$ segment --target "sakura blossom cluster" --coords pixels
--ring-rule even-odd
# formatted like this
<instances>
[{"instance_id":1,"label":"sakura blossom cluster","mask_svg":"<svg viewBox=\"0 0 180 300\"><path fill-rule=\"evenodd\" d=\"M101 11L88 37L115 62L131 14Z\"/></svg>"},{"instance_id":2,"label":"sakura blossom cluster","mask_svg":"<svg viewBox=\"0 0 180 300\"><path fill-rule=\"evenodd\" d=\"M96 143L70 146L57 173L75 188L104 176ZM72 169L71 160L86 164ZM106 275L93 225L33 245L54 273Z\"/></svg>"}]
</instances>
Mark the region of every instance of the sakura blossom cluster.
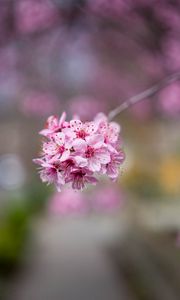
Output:
<instances>
[{"instance_id":1,"label":"sakura blossom cluster","mask_svg":"<svg viewBox=\"0 0 180 300\"><path fill-rule=\"evenodd\" d=\"M47 121L46 128L39 133L45 137L42 147L42 154L40 158L34 159L34 162L40 166L40 177L43 182L52 183L57 187L58 191L61 191L61 187L66 184L71 184L73 189L77 190L81 190L88 184L96 185L97 181L97 176L106 174L113 181L117 179L120 167L126 157L121 147L120 130L120 126L114 122L109 122L106 116L101 113L97 115L93 121L83 123L77 117L69 122L66 121L66 115L64 112L59 120L56 116L50 116Z\"/></svg>"}]
</instances>

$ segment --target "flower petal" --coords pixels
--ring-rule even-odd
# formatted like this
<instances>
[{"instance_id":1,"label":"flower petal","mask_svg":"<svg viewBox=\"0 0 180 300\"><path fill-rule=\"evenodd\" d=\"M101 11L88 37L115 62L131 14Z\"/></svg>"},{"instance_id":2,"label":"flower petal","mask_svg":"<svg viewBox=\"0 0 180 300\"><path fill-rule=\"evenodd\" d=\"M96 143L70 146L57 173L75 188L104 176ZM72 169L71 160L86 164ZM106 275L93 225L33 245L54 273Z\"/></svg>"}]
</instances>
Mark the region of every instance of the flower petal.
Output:
<instances>
[{"instance_id":1,"label":"flower petal","mask_svg":"<svg viewBox=\"0 0 180 300\"><path fill-rule=\"evenodd\" d=\"M102 135L100 134L96 134L94 135L88 136L87 135L86 140L88 144L88 145L96 149L102 147L104 143L104 139Z\"/></svg>"},{"instance_id":2,"label":"flower petal","mask_svg":"<svg viewBox=\"0 0 180 300\"><path fill-rule=\"evenodd\" d=\"M46 125L48 129L53 130L58 127L58 117L53 115L51 116L47 119L47 121Z\"/></svg>"},{"instance_id":3,"label":"flower petal","mask_svg":"<svg viewBox=\"0 0 180 300\"><path fill-rule=\"evenodd\" d=\"M86 182L91 184L96 185L98 181L95 177L91 176L86 176L85 179Z\"/></svg>"},{"instance_id":4,"label":"flower petal","mask_svg":"<svg viewBox=\"0 0 180 300\"><path fill-rule=\"evenodd\" d=\"M99 160L94 157L93 157L89 159L88 162L88 166L90 171L95 172L99 172L101 168L101 164Z\"/></svg>"},{"instance_id":5,"label":"flower petal","mask_svg":"<svg viewBox=\"0 0 180 300\"><path fill-rule=\"evenodd\" d=\"M31 160L36 164L38 165L42 165L44 162L44 160L39 158Z\"/></svg>"},{"instance_id":6,"label":"flower petal","mask_svg":"<svg viewBox=\"0 0 180 300\"><path fill-rule=\"evenodd\" d=\"M57 144L61 146L64 144L65 140L65 134L62 132L60 132L53 135L53 136L56 143Z\"/></svg>"},{"instance_id":7,"label":"flower petal","mask_svg":"<svg viewBox=\"0 0 180 300\"><path fill-rule=\"evenodd\" d=\"M77 140L73 141L72 146L76 152L77 151L84 152L86 150L87 146L86 140L85 142L83 139L75 139Z\"/></svg>"},{"instance_id":8,"label":"flower petal","mask_svg":"<svg viewBox=\"0 0 180 300\"><path fill-rule=\"evenodd\" d=\"M109 126L109 128L113 130L114 132L119 133L120 133L121 129L120 125L119 124L115 122L111 122Z\"/></svg>"},{"instance_id":9,"label":"flower petal","mask_svg":"<svg viewBox=\"0 0 180 300\"><path fill-rule=\"evenodd\" d=\"M97 124L94 122L88 122L84 124L84 129L87 134L95 134L97 132L98 128Z\"/></svg>"},{"instance_id":10,"label":"flower petal","mask_svg":"<svg viewBox=\"0 0 180 300\"><path fill-rule=\"evenodd\" d=\"M66 119L66 114L67 113L63 112L60 118L59 123L60 128L65 121Z\"/></svg>"},{"instance_id":11,"label":"flower petal","mask_svg":"<svg viewBox=\"0 0 180 300\"><path fill-rule=\"evenodd\" d=\"M75 131L80 131L83 127L83 123L79 120L71 120L70 123L70 127Z\"/></svg>"},{"instance_id":12,"label":"flower petal","mask_svg":"<svg viewBox=\"0 0 180 300\"><path fill-rule=\"evenodd\" d=\"M49 136L52 132L52 131L48 129L44 129L40 131L39 134L45 136L45 137Z\"/></svg>"},{"instance_id":13,"label":"flower petal","mask_svg":"<svg viewBox=\"0 0 180 300\"><path fill-rule=\"evenodd\" d=\"M63 162L67 160L69 158L70 154L70 150L65 150L62 154L60 158L60 161Z\"/></svg>"},{"instance_id":14,"label":"flower petal","mask_svg":"<svg viewBox=\"0 0 180 300\"><path fill-rule=\"evenodd\" d=\"M82 167L82 168L87 166L88 162L87 159L80 156L76 156L75 155L74 160L78 167Z\"/></svg>"},{"instance_id":15,"label":"flower petal","mask_svg":"<svg viewBox=\"0 0 180 300\"><path fill-rule=\"evenodd\" d=\"M98 149L100 150L96 151L95 156L97 160L100 160L98 161L102 164L108 164L111 160L111 158L109 152L105 149Z\"/></svg>"}]
</instances>

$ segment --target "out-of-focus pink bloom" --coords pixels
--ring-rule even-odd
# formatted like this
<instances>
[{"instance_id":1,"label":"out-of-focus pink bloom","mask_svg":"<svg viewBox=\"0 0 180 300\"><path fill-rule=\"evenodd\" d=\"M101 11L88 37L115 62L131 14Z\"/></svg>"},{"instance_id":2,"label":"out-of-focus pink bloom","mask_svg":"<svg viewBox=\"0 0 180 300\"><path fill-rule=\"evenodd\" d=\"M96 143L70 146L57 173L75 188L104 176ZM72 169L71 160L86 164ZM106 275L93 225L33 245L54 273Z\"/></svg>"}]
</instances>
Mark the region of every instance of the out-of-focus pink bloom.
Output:
<instances>
[{"instance_id":1,"label":"out-of-focus pink bloom","mask_svg":"<svg viewBox=\"0 0 180 300\"><path fill-rule=\"evenodd\" d=\"M22 82L23 84L23 79L20 75L20 73L17 68L18 60L18 53L16 48L14 44L10 44L7 46L1 47L0 50L0 94L4 96L3 97L7 98L6 97L10 99L11 97L15 98L21 88Z\"/></svg>"},{"instance_id":2,"label":"out-of-focus pink bloom","mask_svg":"<svg viewBox=\"0 0 180 300\"><path fill-rule=\"evenodd\" d=\"M15 7L16 13L16 22L17 30L21 32L22 33L33 33L33 32L48 28L50 26L55 22L57 17L57 13L56 8L52 1L46 0L18 0Z\"/></svg>"},{"instance_id":3,"label":"out-of-focus pink bloom","mask_svg":"<svg viewBox=\"0 0 180 300\"><path fill-rule=\"evenodd\" d=\"M81 190L88 184L96 185L97 181L96 175L100 174L102 175L107 174L111 180L117 179L119 173L119 169L124 160L124 153L121 148L121 141L119 137L120 131L120 126L114 122L109 122L106 116L102 114L98 114L92 122L86 122L84 123L79 120L72 120L68 123L65 119L67 114L63 113L60 119L54 116L48 117L46 128L39 133L48 139L43 142L42 151L42 157L34 160L35 163L41 166L40 176L43 182L54 183L60 191L62 186L65 184L72 183L72 189Z\"/></svg>"},{"instance_id":4,"label":"out-of-focus pink bloom","mask_svg":"<svg viewBox=\"0 0 180 300\"><path fill-rule=\"evenodd\" d=\"M19 107L20 109L25 115L30 116L46 116L50 114L58 109L60 105L60 103L58 99L55 95L49 93L39 92L33 91L35 92L29 92L21 101Z\"/></svg>"},{"instance_id":5,"label":"out-of-focus pink bloom","mask_svg":"<svg viewBox=\"0 0 180 300\"><path fill-rule=\"evenodd\" d=\"M49 207L50 212L54 213L55 214L64 216L75 215L80 215L85 214L88 210L88 208L86 200L87 200L84 194L77 191L74 191L70 189L64 189L61 194L57 193L54 194L50 200Z\"/></svg>"},{"instance_id":6,"label":"out-of-focus pink bloom","mask_svg":"<svg viewBox=\"0 0 180 300\"><path fill-rule=\"evenodd\" d=\"M168 37L164 43L164 46L165 60L170 71L171 70L175 70L179 68L180 68L180 54L179 56L180 50L180 42L179 40L172 37Z\"/></svg>"},{"instance_id":7,"label":"out-of-focus pink bloom","mask_svg":"<svg viewBox=\"0 0 180 300\"><path fill-rule=\"evenodd\" d=\"M180 25L179 10L172 6L173 5L168 5L168 3L163 3L163 1L159 3L155 6L154 12L157 16L166 26L174 31L179 30Z\"/></svg>"},{"instance_id":8,"label":"out-of-focus pink bloom","mask_svg":"<svg viewBox=\"0 0 180 300\"><path fill-rule=\"evenodd\" d=\"M178 82L167 87L159 93L159 106L161 111L168 116L175 117L179 116L180 114L180 84L179 86Z\"/></svg>"},{"instance_id":9,"label":"out-of-focus pink bloom","mask_svg":"<svg viewBox=\"0 0 180 300\"><path fill-rule=\"evenodd\" d=\"M106 17L117 18L123 14L129 7L129 1L127 0L126 1L122 0L88 0L88 7L91 13L95 14L99 16Z\"/></svg>"},{"instance_id":10,"label":"out-of-focus pink bloom","mask_svg":"<svg viewBox=\"0 0 180 300\"><path fill-rule=\"evenodd\" d=\"M0 48L0 73L3 72L12 71L14 70L15 72L16 65L17 67L18 57L18 52L14 44L3 47Z\"/></svg>"},{"instance_id":11,"label":"out-of-focus pink bloom","mask_svg":"<svg viewBox=\"0 0 180 300\"><path fill-rule=\"evenodd\" d=\"M70 112L72 115L76 112L77 115L83 120L91 120L95 114L96 115L99 111L105 111L106 109L107 103L104 102L106 101L101 101L93 97L84 95L85 96L79 96L75 97L70 100Z\"/></svg>"},{"instance_id":12,"label":"out-of-focus pink bloom","mask_svg":"<svg viewBox=\"0 0 180 300\"><path fill-rule=\"evenodd\" d=\"M102 212L106 212L113 211L121 206L124 202L124 198L120 189L116 187L108 186L107 187L103 185L103 186L94 192L92 199L92 206L95 211Z\"/></svg>"}]
</instances>

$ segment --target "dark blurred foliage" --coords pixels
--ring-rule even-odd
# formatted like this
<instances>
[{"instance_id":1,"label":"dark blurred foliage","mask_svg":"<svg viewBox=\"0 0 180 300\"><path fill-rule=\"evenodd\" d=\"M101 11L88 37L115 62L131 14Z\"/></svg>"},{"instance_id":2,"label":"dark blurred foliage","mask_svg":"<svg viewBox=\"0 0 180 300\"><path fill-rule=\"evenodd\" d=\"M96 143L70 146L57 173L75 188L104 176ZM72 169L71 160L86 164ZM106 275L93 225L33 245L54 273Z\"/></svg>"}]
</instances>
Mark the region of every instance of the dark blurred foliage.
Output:
<instances>
[{"instance_id":1,"label":"dark blurred foliage","mask_svg":"<svg viewBox=\"0 0 180 300\"><path fill-rule=\"evenodd\" d=\"M36 183L26 187L26 191L24 195L15 198L11 195L12 199L8 199L8 203L4 209L3 214L0 220L0 278L9 275L21 262L23 258L23 253L25 250L26 245L28 245L31 231L30 229L31 225L32 217L33 219L40 214L47 204L47 200L52 191L50 189Z\"/></svg>"}]
</instances>

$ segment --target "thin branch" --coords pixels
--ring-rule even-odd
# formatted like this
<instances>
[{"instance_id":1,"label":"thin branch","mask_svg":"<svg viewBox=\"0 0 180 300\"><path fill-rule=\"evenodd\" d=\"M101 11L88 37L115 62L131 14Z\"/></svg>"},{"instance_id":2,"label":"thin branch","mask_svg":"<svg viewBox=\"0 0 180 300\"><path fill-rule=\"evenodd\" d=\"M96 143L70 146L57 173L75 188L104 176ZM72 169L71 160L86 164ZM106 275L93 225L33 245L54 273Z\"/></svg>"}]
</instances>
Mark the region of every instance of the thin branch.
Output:
<instances>
[{"instance_id":1,"label":"thin branch","mask_svg":"<svg viewBox=\"0 0 180 300\"><path fill-rule=\"evenodd\" d=\"M134 96L130 98L125 101L120 105L109 113L108 118L110 120L114 119L117 116L122 112L124 111L133 105L146 99L153 96L162 89L174 82L180 80L180 71L177 72L165 78L160 82L156 84L150 88L146 90L141 93Z\"/></svg>"}]
</instances>

